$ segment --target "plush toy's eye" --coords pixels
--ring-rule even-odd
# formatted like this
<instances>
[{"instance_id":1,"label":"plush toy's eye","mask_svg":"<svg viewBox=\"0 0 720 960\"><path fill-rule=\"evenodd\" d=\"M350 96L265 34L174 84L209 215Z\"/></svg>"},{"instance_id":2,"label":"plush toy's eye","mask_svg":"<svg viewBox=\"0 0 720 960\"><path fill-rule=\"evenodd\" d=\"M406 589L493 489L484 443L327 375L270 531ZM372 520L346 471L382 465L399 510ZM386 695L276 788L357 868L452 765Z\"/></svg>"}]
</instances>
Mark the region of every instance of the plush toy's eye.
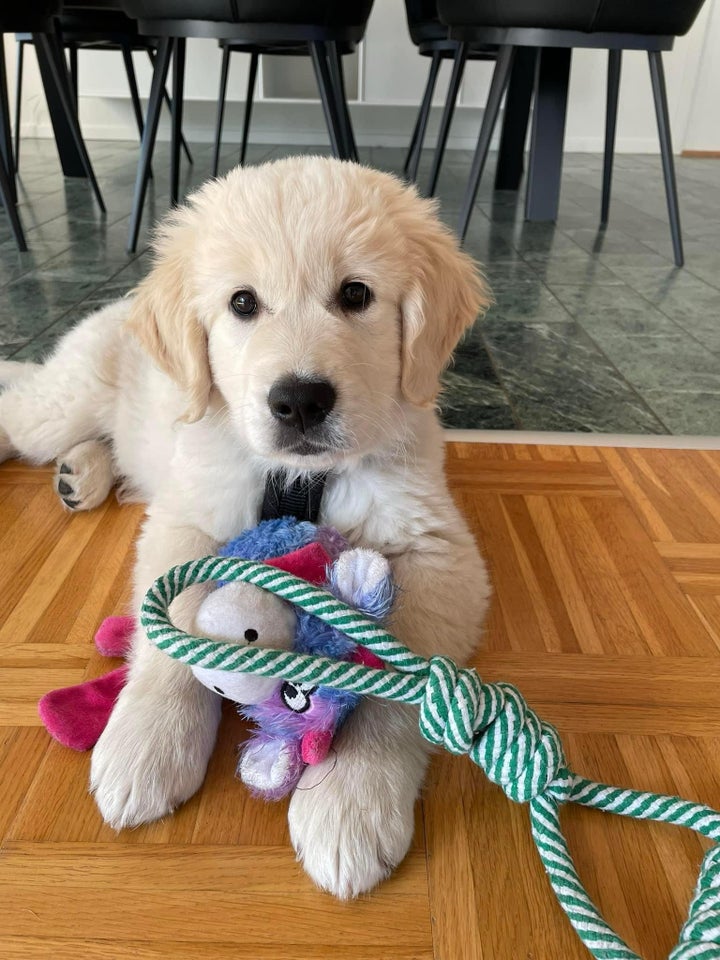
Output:
<instances>
[{"instance_id":1,"label":"plush toy's eye","mask_svg":"<svg viewBox=\"0 0 720 960\"><path fill-rule=\"evenodd\" d=\"M296 684L289 682L284 682L280 690L282 700L287 708L296 713L303 713L309 710L312 704L311 696L317 688L309 684Z\"/></svg>"},{"instance_id":2,"label":"plush toy's eye","mask_svg":"<svg viewBox=\"0 0 720 960\"><path fill-rule=\"evenodd\" d=\"M219 694L224 696L224 691L220 688L218 686L214 686L214 690Z\"/></svg>"},{"instance_id":3,"label":"plush toy's eye","mask_svg":"<svg viewBox=\"0 0 720 960\"><path fill-rule=\"evenodd\" d=\"M248 643L256 642L258 638L258 633L255 629L249 628L244 632L244 637Z\"/></svg>"},{"instance_id":4,"label":"plush toy's eye","mask_svg":"<svg viewBox=\"0 0 720 960\"><path fill-rule=\"evenodd\" d=\"M244 288L234 293L230 301L230 307L234 314L242 319L247 319L257 312L258 306L256 298L253 292Z\"/></svg>"},{"instance_id":5,"label":"plush toy's eye","mask_svg":"<svg viewBox=\"0 0 720 960\"><path fill-rule=\"evenodd\" d=\"M351 311L360 311L364 310L369 306L373 299L373 294L371 289L364 283L357 281L353 281L343 285L341 292L341 303L344 308Z\"/></svg>"}]
</instances>

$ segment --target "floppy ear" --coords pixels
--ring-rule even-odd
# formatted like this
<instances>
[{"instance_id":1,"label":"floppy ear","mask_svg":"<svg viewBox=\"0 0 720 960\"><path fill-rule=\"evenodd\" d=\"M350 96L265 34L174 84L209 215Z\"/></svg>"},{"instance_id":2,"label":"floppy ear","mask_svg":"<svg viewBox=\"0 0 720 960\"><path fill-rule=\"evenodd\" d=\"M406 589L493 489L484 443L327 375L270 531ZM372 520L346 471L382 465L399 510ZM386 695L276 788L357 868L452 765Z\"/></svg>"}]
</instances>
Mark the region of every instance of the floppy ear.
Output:
<instances>
[{"instance_id":1,"label":"floppy ear","mask_svg":"<svg viewBox=\"0 0 720 960\"><path fill-rule=\"evenodd\" d=\"M192 295L188 287L188 280L193 268L193 231L191 225L179 220L179 213L162 228L155 245L156 262L151 272L137 288L127 325L161 370L168 374L186 393L188 406L182 420L189 423L200 420L207 409L212 382L208 357L207 335L194 307Z\"/></svg>"},{"instance_id":2,"label":"floppy ear","mask_svg":"<svg viewBox=\"0 0 720 960\"><path fill-rule=\"evenodd\" d=\"M406 227L411 250L411 285L402 304L402 356L401 391L406 400L418 406L433 406L440 389L439 378L462 334L492 302L490 292L476 263L460 249L455 235L436 218L434 204L414 201L416 212Z\"/></svg>"}]
</instances>

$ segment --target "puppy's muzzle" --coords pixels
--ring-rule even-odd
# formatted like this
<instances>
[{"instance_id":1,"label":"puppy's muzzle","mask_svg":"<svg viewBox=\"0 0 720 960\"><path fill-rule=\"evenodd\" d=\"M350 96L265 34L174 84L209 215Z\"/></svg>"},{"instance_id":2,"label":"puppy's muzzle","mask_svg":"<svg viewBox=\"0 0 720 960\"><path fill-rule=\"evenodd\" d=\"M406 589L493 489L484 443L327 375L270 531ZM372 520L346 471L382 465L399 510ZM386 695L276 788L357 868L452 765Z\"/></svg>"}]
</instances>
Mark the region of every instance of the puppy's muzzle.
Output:
<instances>
[{"instance_id":1,"label":"puppy's muzzle","mask_svg":"<svg viewBox=\"0 0 720 960\"><path fill-rule=\"evenodd\" d=\"M283 433L294 433L307 434L324 422L335 405L337 395L332 383L323 379L305 379L292 374L286 376L275 382L268 395L268 404L273 417L283 426Z\"/></svg>"}]
</instances>

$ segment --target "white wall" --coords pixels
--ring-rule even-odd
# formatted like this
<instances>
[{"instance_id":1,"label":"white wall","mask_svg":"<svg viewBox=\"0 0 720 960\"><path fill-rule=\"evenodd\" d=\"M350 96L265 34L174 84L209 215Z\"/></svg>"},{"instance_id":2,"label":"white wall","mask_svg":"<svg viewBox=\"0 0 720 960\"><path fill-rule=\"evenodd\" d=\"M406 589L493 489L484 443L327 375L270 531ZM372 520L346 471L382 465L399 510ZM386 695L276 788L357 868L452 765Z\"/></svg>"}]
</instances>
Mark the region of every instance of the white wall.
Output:
<instances>
[{"instance_id":1,"label":"white wall","mask_svg":"<svg viewBox=\"0 0 720 960\"><path fill-rule=\"evenodd\" d=\"M699 56L699 67L696 74L696 81L693 92L688 98L688 114L683 146L690 150L720 150L720 0L712 0L707 13L703 48Z\"/></svg>"},{"instance_id":2,"label":"white wall","mask_svg":"<svg viewBox=\"0 0 720 960\"><path fill-rule=\"evenodd\" d=\"M376 0L359 60L359 101L351 106L358 142L367 144L406 145L427 75L428 59L419 57L408 37L403 0ZM664 57L675 149L720 150L720 57L711 55L720 48L720 0L708 0L691 31ZM120 53L80 52L81 123L87 138L133 139L136 135ZM606 52L579 49L573 56L566 140L567 150L601 151L604 129ZM646 54L632 51L624 55L616 149L626 152L658 152L657 137ZM326 135L319 103L290 96L282 100L263 99L262 78L250 137L259 142L323 143ZM185 130L192 139L212 140L221 56L214 41L192 40L188 43ZM492 64L469 62L449 146L473 147L490 81ZM51 132L33 51L28 47L23 88L22 132L27 136L51 136ZM237 53L232 57L225 131L226 141L239 139L248 57ZM141 94L149 91L150 69L145 56L134 54ZM432 123L435 128L451 67L446 63L442 69ZM12 104L14 96L15 43L5 38ZM167 124L162 126L160 136L167 136ZM264 68L273 70L272 60Z\"/></svg>"}]
</instances>

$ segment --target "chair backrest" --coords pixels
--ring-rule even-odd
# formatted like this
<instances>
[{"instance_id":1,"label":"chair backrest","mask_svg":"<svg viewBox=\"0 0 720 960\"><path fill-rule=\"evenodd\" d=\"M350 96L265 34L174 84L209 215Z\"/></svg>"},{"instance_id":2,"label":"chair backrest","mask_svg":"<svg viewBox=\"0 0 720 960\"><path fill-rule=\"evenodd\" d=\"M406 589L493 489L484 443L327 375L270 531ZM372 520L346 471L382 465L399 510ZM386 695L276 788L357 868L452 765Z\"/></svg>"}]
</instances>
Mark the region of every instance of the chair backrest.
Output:
<instances>
[{"instance_id":1,"label":"chair backrest","mask_svg":"<svg viewBox=\"0 0 720 960\"><path fill-rule=\"evenodd\" d=\"M450 26L469 25L491 27L523 27L596 32L611 32L674 36L683 35L689 30L705 0L504 0L438 0L437 5L441 21Z\"/></svg>"}]
</instances>

